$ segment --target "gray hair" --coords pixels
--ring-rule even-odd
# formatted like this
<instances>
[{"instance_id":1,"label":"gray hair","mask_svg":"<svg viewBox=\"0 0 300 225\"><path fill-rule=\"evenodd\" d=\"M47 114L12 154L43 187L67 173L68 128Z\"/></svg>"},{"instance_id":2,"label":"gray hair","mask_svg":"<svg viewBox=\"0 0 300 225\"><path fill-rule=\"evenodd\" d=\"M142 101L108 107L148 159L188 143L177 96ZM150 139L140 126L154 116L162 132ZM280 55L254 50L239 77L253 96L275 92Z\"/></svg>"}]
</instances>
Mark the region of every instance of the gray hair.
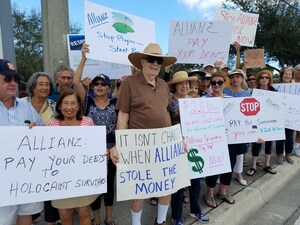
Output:
<instances>
[{"instance_id":1,"label":"gray hair","mask_svg":"<svg viewBox=\"0 0 300 225\"><path fill-rule=\"evenodd\" d=\"M33 96L33 91L35 88L37 84L37 78L41 76L46 77L47 77L50 83L50 92L49 96L50 95L52 94L54 85L53 82L51 75L47 74L49 73L41 72L37 72L33 74L32 74L27 82L27 85L26 90L29 96Z\"/></svg>"},{"instance_id":2,"label":"gray hair","mask_svg":"<svg viewBox=\"0 0 300 225\"><path fill-rule=\"evenodd\" d=\"M73 69L71 67L64 65L60 65L57 69L55 75L55 80L57 79L60 72L63 71L68 71L70 72L72 77L74 78L75 73Z\"/></svg>"}]
</instances>

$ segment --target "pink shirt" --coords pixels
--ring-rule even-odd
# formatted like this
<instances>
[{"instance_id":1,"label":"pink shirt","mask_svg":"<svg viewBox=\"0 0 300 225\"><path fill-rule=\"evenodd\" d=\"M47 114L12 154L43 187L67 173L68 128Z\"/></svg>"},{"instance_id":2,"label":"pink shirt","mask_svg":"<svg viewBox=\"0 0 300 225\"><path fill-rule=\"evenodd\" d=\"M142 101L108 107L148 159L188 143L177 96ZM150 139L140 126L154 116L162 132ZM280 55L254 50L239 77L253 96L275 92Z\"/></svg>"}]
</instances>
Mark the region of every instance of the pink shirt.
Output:
<instances>
[{"instance_id":1,"label":"pink shirt","mask_svg":"<svg viewBox=\"0 0 300 225\"><path fill-rule=\"evenodd\" d=\"M80 123L80 126L93 126L94 124L91 118L84 116L83 117ZM54 118L49 121L48 122L46 125L47 126L61 126L60 121L61 123L61 121L55 118Z\"/></svg>"}]
</instances>

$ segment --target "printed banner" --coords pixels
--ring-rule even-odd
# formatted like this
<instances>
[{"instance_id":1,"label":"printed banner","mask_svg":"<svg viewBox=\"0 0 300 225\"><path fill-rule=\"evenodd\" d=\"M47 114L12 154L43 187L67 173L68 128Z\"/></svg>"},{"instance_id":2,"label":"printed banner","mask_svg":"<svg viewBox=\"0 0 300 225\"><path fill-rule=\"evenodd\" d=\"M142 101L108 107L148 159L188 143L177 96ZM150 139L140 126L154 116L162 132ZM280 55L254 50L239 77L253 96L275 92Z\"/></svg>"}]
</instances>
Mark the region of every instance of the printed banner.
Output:
<instances>
[{"instance_id":1,"label":"printed banner","mask_svg":"<svg viewBox=\"0 0 300 225\"><path fill-rule=\"evenodd\" d=\"M284 125L284 121L281 109L281 99L272 99L266 96L262 96L260 97L230 98L223 99L223 109L225 120L225 128L226 126L228 144L246 143L255 142L261 137L264 141L281 140L285 139Z\"/></svg>"},{"instance_id":2,"label":"printed banner","mask_svg":"<svg viewBox=\"0 0 300 225\"><path fill-rule=\"evenodd\" d=\"M264 49L249 49L244 51L244 62L246 66L246 68L263 68L267 65L265 65L264 53Z\"/></svg>"},{"instance_id":3,"label":"printed banner","mask_svg":"<svg viewBox=\"0 0 300 225\"><path fill-rule=\"evenodd\" d=\"M222 102L220 98L190 98L188 99L179 99L180 111L180 117L182 129L182 133L189 150L187 158L190 164L190 169L192 178L204 177L229 172L231 171L230 161L228 152L228 148L225 130L223 111Z\"/></svg>"},{"instance_id":4,"label":"printed banner","mask_svg":"<svg viewBox=\"0 0 300 225\"><path fill-rule=\"evenodd\" d=\"M130 66L126 65L107 62L90 59L88 58L85 64L83 72L82 78L88 77L93 78L101 73L107 75L111 79L118 79L125 75L129 75L131 74L131 70ZM80 34L68 34L67 37L68 47L68 51L70 66L75 72L81 59L81 52L82 44L85 38L85 36Z\"/></svg>"},{"instance_id":5,"label":"printed banner","mask_svg":"<svg viewBox=\"0 0 300 225\"><path fill-rule=\"evenodd\" d=\"M255 40L256 32L258 23L259 15L257 14L241 12L242 11L235 11L223 9L219 9L215 11L214 20L219 21L224 21L233 23L233 26L231 34L232 34L231 39L231 43L235 42L236 41L242 46L244 46L253 47Z\"/></svg>"},{"instance_id":6,"label":"printed banner","mask_svg":"<svg viewBox=\"0 0 300 225\"><path fill-rule=\"evenodd\" d=\"M281 99L282 106L281 104L282 112L282 114L284 118L284 123L286 128L294 130L300 131L300 106L299 102L300 100L300 96L283 93L278 92L274 92L258 89L253 89L252 97L253 96L267 96L271 98L272 99Z\"/></svg>"},{"instance_id":7,"label":"printed banner","mask_svg":"<svg viewBox=\"0 0 300 225\"><path fill-rule=\"evenodd\" d=\"M105 193L107 188L106 167L106 158L103 154L107 151L105 141L106 131L104 126L83 126L61 127L34 127L30 129L26 127L5 126L0 128L0 140L1 144L0 165L0 176L1 180L0 187L1 196L0 201L0 206L4 206L43 201L48 200L59 199Z\"/></svg>"},{"instance_id":8,"label":"printed banner","mask_svg":"<svg viewBox=\"0 0 300 225\"><path fill-rule=\"evenodd\" d=\"M275 83L277 84L273 84L273 87L279 92L295 95L300 95L300 83Z\"/></svg>"},{"instance_id":9,"label":"printed banner","mask_svg":"<svg viewBox=\"0 0 300 225\"><path fill-rule=\"evenodd\" d=\"M182 188L190 185L190 176L188 168L188 164L181 134L180 125L176 125L171 127L156 129L134 129L116 130L116 146L119 153L119 162L117 165L117 201L120 201L132 199L144 199L152 197L158 197L171 194Z\"/></svg>"},{"instance_id":10,"label":"printed banner","mask_svg":"<svg viewBox=\"0 0 300 225\"><path fill-rule=\"evenodd\" d=\"M89 58L109 62L130 65L128 58L128 54L134 52L143 52L144 48L150 43L155 42L155 25L153 21L148 20L123 12L105 7L91 2L85 1L85 6L84 17L86 42L90 45L90 53L86 55Z\"/></svg>"},{"instance_id":11,"label":"printed banner","mask_svg":"<svg viewBox=\"0 0 300 225\"><path fill-rule=\"evenodd\" d=\"M232 27L232 23L212 21L190 21L187 20L183 21L170 21L169 42L168 53L173 56L177 57L177 63L204 64L214 63L218 60L222 60L226 64L228 59Z\"/></svg>"}]
</instances>

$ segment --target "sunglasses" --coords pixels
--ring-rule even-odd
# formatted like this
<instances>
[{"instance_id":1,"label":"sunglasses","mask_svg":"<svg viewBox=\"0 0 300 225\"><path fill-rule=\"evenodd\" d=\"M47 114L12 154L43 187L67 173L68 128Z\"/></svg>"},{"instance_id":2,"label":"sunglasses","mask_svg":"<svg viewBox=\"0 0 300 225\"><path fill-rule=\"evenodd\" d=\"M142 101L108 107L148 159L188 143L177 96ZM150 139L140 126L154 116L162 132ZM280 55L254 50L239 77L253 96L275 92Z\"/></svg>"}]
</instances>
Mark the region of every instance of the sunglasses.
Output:
<instances>
[{"instance_id":1,"label":"sunglasses","mask_svg":"<svg viewBox=\"0 0 300 225\"><path fill-rule=\"evenodd\" d=\"M248 81L246 82L251 81L255 81L257 79L253 78L250 78L246 80Z\"/></svg>"},{"instance_id":2,"label":"sunglasses","mask_svg":"<svg viewBox=\"0 0 300 225\"><path fill-rule=\"evenodd\" d=\"M154 63L156 61L158 65L162 65L164 61L163 58L159 57L150 56L148 57L143 58L149 63Z\"/></svg>"},{"instance_id":3,"label":"sunglasses","mask_svg":"<svg viewBox=\"0 0 300 225\"><path fill-rule=\"evenodd\" d=\"M13 80L16 82L14 83L19 83L21 79L19 78L21 77L17 76L13 75L14 76L5 76L4 78L4 82L9 83Z\"/></svg>"},{"instance_id":4,"label":"sunglasses","mask_svg":"<svg viewBox=\"0 0 300 225\"><path fill-rule=\"evenodd\" d=\"M224 81L211 81L211 85L214 86L216 85L221 86L224 84Z\"/></svg>"},{"instance_id":5,"label":"sunglasses","mask_svg":"<svg viewBox=\"0 0 300 225\"><path fill-rule=\"evenodd\" d=\"M199 79L204 80L210 81L212 79L209 77L204 77L203 79L203 77Z\"/></svg>"},{"instance_id":6,"label":"sunglasses","mask_svg":"<svg viewBox=\"0 0 300 225\"><path fill-rule=\"evenodd\" d=\"M267 76L262 76L258 79L262 79L260 80L265 79L271 79Z\"/></svg>"},{"instance_id":7,"label":"sunglasses","mask_svg":"<svg viewBox=\"0 0 300 225\"><path fill-rule=\"evenodd\" d=\"M97 82L92 85L97 87L100 86L104 87L108 86L106 83L102 82Z\"/></svg>"}]
</instances>

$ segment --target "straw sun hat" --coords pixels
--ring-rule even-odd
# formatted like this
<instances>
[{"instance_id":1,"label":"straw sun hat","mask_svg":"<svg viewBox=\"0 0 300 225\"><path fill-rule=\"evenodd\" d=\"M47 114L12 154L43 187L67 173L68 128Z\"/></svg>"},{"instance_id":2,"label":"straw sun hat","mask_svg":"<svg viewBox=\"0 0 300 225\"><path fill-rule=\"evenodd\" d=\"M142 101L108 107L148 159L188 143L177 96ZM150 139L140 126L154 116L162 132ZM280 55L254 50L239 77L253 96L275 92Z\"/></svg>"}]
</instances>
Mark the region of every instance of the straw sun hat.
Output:
<instances>
[{"instance_id":1,"label":"straw sun hat","mask_svg":"<svg viewBox=\"0 0 300 225\"><path fill-rule=\"evenodd\" d=\"M160 46L158 44L154 43L151 43L144 49L143 53L139 52L130 53L128 56L129 61L136 67L139 69L143 68L142 67L140 60L144 57L146 56L150 56L159 57L163 58L163 64L160 66L164 67L168 66L176 62L177 61L176 57L172 56L164 55L162 54L162 50Z\"/></svg>"},{"instance_id":2,"label":"straw sun hat","mask_svg":"<svg viewBox=\"0 0 300 225\"><path fill-rule=\"evenodd\" d=\"M180 71L176 72L173 76L173 79L167 83L169 86L174 84L186 81L196 81L199 79L195 76L193 76L189 77L187 72L185 71Z\"/></svg>"}]
</instances>

